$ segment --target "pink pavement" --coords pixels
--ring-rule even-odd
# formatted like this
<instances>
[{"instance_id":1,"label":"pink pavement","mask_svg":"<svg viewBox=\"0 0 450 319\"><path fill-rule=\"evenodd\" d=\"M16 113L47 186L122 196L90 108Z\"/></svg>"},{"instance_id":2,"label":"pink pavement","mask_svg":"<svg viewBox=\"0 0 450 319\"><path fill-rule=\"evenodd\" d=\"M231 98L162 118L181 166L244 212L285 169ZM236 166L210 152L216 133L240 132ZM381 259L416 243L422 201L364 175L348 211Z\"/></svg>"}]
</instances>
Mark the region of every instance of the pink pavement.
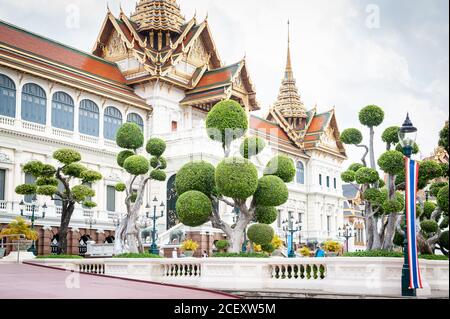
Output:
<instances>
[{"instance_id":1,"label":"pink pavement","mask_svg":"<svg viewBox=\"0 0 450 319\"><path fill-rule=\"evenodd\" d=\"M137 281L86 274L72 272L44 267L35 266L27 264L0 264L0 299L182 299L232 299L237 297L217 292L199 289L166 285L162 285L154 283Z\"/></svg>"}]
</instances>

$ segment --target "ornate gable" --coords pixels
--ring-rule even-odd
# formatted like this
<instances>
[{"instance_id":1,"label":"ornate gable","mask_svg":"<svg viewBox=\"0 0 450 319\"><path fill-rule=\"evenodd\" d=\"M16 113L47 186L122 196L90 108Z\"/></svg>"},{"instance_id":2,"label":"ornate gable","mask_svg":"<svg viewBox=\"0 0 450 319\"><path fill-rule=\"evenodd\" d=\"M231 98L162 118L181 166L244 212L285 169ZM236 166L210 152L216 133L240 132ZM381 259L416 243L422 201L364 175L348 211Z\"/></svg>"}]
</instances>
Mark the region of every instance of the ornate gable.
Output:
<instances>
[{"instance_id":1,"label":"ornate gable","mask_svg":"<svg viewBox=\"0 0 450 319\"><path fill-rule=\"evenodd\" d=\"M191 47L188 53L187 58L187 62L198 67L200 67L204 65L209 63L209 54L202 39L199 37L197 37Z\"/></svg>"},{"instance_id":2,"label":"ornate gable","mask_svg":"<svg viewBox=\"0 0 450 319\"><path fill-rule=\"evenodd\" d=\"M110 61L116 61L121 60L126 58L128 54L128 51L124 42L118 32L114 29L111 34L105 45L103 46L102 50L103 54L103 58Z\"/></svg>"}]
</instances>

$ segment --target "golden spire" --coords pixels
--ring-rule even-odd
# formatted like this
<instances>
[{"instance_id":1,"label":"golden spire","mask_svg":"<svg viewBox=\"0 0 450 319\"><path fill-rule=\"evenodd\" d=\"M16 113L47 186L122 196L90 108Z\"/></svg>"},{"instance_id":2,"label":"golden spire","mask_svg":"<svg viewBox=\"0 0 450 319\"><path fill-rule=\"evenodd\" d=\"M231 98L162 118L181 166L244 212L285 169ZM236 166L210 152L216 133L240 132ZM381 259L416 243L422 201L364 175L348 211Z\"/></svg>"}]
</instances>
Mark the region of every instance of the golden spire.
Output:
<instances>
[{"instance_id":1,"label":"golden spire","mask_svg":"<svg viewBox=\"0 0 450 319\"><path fill-rule=\"evenodd\" d=\"M284 117L289 118L306 118L307 116L305 107L301 99L296 85L296 81L294 77L292 66L290 44L290 23L288 20L288 39L287 58L285 74L282 83L277 100L273 107L275 109L281 113Z\"/></svg>"},{"instance_id":2,"label":"golden spire","mask_svg":"<svg viewBox=\"0 0 450 319\"><path fill-rule=\"evenodd\" d=\"M131 20L135 22L138 26L138 31L151 31L149 30L168 31L177 33L181 33L181 28L185 21L184 17L181 14L180 8L176 1L177 0L139 0L136 6L136 10L131 16Z\"/></svg>"}]
</instances>

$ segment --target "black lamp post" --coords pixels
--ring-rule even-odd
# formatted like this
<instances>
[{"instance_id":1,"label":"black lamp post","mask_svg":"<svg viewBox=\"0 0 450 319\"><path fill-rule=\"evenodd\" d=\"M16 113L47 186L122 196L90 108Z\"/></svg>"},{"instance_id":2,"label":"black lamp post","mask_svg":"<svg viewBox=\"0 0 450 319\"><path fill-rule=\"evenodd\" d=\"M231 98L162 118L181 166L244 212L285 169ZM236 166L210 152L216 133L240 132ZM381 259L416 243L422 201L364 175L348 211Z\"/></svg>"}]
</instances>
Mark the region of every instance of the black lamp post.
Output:
<instances>
[{"instance_id":1,"label":"black lamp post","mask_svg":"<svg viewBox=\"0 0 450 319\"><path fill-rule=\"evenodd\" d=\"M294 234L301 231L301 226L299 221L294 222L294 218L291 211L290 213L289 211L289 215L288 219L283 222L283 230L286 234L290 233L290 239L289 237L290 243L290 249L288 253L288 258L294 258L296 257L294 247Z\"/></svg>"},{"instance_id":2,"label":"black lamp post","mask_svg":"<svg viewBox=\"0 0 450 319\"><path fill-rule=\"evenodd\" d=\"M406 119L399 131L399 139L403 150L403 154L409 158L411 157L413 148L416 140L417 132L417 128L413 126L408 113ZM409 289L410 277L410 272L408 260L409 256L408 249L408 243L406 226L405 224L404 231L404 245L403 250L404 258L404 262L402 270L402 296L412 297L416 296L416 289ZM406 197L405 200L406 203Z\"/></svg>"},{"instance_id":3,"label":"black lamp post","mask_svg":"<svg viewBox=\"0 0 450 319\"><path fill-rule=\"evenodd\" d=\"M89 217L85 219L86 226L87 225L89 225L89 235L91 238L92 241L92 233L91 235L92 226L96 224L97 222L98 221L94 218L93 213L94 212L90 212L89 215Z\"/></svg>"},{"instance_id":4,"label":"black lamp post","mask_svg":"<svg viewBox=\"0 0 450 319\"><path fill-rule=\"evenodd\" d=\"M354 237L356 236L356 232L353 226L348 223L342 228L340 228L338 229L338 233L339 237L344 237L346 240L346 252L350 251L349 250L349 239Z\"/></svg>"},{"instance_id":5,"label":"black lamp post","mask_svg":"<svg viewBox=\"0 0 450 319\"><path fill-rule=\"evenodd\" d=\"M45 217L45 210L47 209L47 205L45 203L42 207L42 216L37 216L36 214L39 208L39 206L36 195L34 195L32 199L31 208L31 216L25 215L24 214L24 210L25 212L26 205L23 200L19 203L19 207L21 212L21 216L28 218L31 222L31 229L34 230L34 224L37 219L44 219ZM37 255L35 244L35 240L34 241L33 239L31 247L27 250L35 255Z\"/></svg>"},{"instance_id":6,"label":"black lamp post","mask_svg":"<svg viewBox=\"0 0 450 319\"><path fill-rule=\"evenodd\" d=\"M156 243L156 220L164 216L164 210L165 206L163 202L162 201L160 206L161 210L161 214L157 216L156 213L157 206L158 200L156 196L153 201L154 207L153 217L150 217L150 212L147 210L146 214L147 218L151 218L153 222L152 241L152 243L149 252L152 254L159 255L159 250ZM151 207L147 204L146 208L148 209Z\"/></svg>"}]
</instances>

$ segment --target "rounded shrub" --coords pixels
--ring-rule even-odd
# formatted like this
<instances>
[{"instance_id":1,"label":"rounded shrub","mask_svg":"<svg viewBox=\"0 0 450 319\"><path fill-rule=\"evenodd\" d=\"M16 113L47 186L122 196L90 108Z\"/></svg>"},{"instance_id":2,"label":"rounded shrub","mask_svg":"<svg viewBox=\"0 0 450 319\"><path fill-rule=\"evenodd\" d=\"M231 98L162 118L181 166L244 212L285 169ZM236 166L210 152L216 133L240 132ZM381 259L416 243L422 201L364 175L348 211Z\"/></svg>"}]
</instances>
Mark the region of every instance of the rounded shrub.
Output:
<instances>
[{"instance_id":1,"label":"rounded shrub","mask_svg":"<svg viewBox=\"0 0 450 319\"><path fill-rule=\"evenodd\" d=\"M384 116L385 116L384 112L379 106L373 105L369 105L362 109L359 113L359 119L361 124L370 127L375 127L380 125L384 120Z\"/></svg>"},{"instance_id":2,"label":"rounded shrub","mask_svg":"<svg viewBox=\"0 0 450 319\"><path fill-rule=\"evenodd\" d=\"M37 186L34 184L21 184L23 185L19 185L15 188L15 192L20 195L32 195L36 194Z\"/></svg>"},{"instance_id":3,"label":"rounded shrub","mask_svg":"<svg viewBox=\"0 0 450 319\"><path fill-rule=\"evenodd\" d=\"M265 252L271 254L276 250L275 246L271 243L263 245L261 245L261 249Z\"/></svg>"},{"instance_id":4,"label":"rounded shrub","mask_svg":"<svg viewBox=\"0 0 450 319\"><path fill-rule=\"evenodd\" d=\"M122 192L126 190L126 186L125 183L117 183L115 186L115 190L118 192Z\"/></svg>"},{"instance_id":5,"label":"rounded shrub","mask_svg":"<svg viewBox=\"0 0 450 319\"><path fill-rule=\"evenodd\" d=\"M81 173L87 169L84 165L77 163L71 163L73 164L66 165L62 170L63 173L68 176L72 176L78 178L80 177Z\"/></svg>"},{"instance_id":6,"label":"rounded shrub","mask_svg":"<svg viewBox=\"0 0 450 319\"><path fill-rule=\"evenodd\" d=\"M381 188L385 187L385 185L386 185L384 180L380 178L378 182L378 187Z\"/></svg>"},{"instance_id":7,"label":"rounded shrub","mask_svg":"<svg viewBox=\"0 0 450 319\"><path fill-rule=\"evenodd\" d=\"M162 169L166 169L167 167L167 162L165 158L163 157L159 157L153 156L150 160L150 166L155 169L157 168Z\"/></svg>"},{"instance_id":8,"label":"rounded shrub","mask_svg":"<svg viewBox=\"0 0 450 319\"><path fill-rule=\"evenodd\" d=\"M379 179L380 178L378 172L374 169L366 167L363 167L358 170L355 174L355 179L358 184L371 184L376 183Z\"/></svg>"},{"instance_id":9,"label":"rounded shrub","mask_svg":"<svg viewBox=\"0 0 450 319\"><path fill-rule=\"evenodd\" d=\"M438 231L439 227L437 222L432 220L425 220L421 222L420 225L422 231L428 234L430 233L434 233Z\"/></svg>"},{"instance_id":10,"label":"rounded shrub","mask_svg":"<svg viewBox=\"0 0 450 319\"><path fill-rule=\"evenodd\" d=\"M356 172L361 168L366 167L360 163L354 163L350 165L348 169L348 170Z\"/></svg>"},{"instance_id":11,"label":"rounded shrub","mask_svg":"<svg viewBox=\"0 0 450 319\"><path fill-rule=\"evenodd\" d=\"M176 210L181 223L187 226L194 227L200 226L207 222L212 212L212 204L210 199L206 195L201 192L197 191L189 191L182 194L178 199L176 205Z\"/></svg>"},{"instance_id":12,"label":"rounded shrub","mask_svg":"<svg viewBox=\"0 0 450 319\"><path fill-rule=\"evenodd\" d=\"M91 209L96 207L98 205L95 202L91 201L85 201L82 203L84 207L91 208Z\"/></svg>"},{"instance_id":13,"label":"rounded shrub","mask_svg":"<svg viewBox=\"0 0 450 319\"><path fill-rule=\"evenodd\" d=\"M136 154L132 151L128 150L122 150L117 156L117 162L120 167L123 167L125 160L130 157Z\"/></svg>"},{"instance_id":14,"label":"rounded shrub","mask_svg":"<svg viewBox=\"0 0 450 319\"><path fill-rule=\"evenodd\" d=\"M345 144L352 144L357 145L361 143L363 139L363 135L362 134L358 129L354 128L350 128L345 130L341 133L340 140Z\"/></svg>"},{"instance_id":15,"label":"rounded shrub","mask_svg":"<svg viewBox=\"0 0 450 319\"><path fill-rule=\"evenodd\" d=\"M36 190L36 194L41 195L49 196L53 196L58 190L59 189L55 186L51 185L44 185L42 186L38 186Z\"/></svg>"},{"instance_id":16,"label":"rounded shrub","mask_svg":"<svg viewBox=\"0 0 450 319\"><path fill-rule=\"evenodd\" d=\"M449 177L449 173L450 173L449 171L450 167L449 169L449 164L447 163L440 163L442 173L441 177Z\"/></svg>"},{"instance_id":17,"label":"rounded shrub","mask_svg":"<svg viewBox=\"0 0 450 319\"><path fill-rule=\"evenodd\" d=\"M247 159L235 157L224 159L217 167L215 173L215 180L218 191L225 196L238 199L246 199L254 194L258 186L258 175L256 167Z\"/></svg>"},{"instance_id":18,"label":"rounded shrub","mask_svg":"<svg viewBox=\"0 0 450 319\"><path fill-rule=\"evenodd\" d=\"M443 230L444 229L448 228L449 226L449 218L448 216L444 216L442 220L439 225L439 228Z\"/></svg>"},{"instance_id":19,"label":"rounded shrub","mask_svg":"<svg viewBox=\"0 0 450 319\"><path fill-rule=\"evenodd\" d=\"M404 163L404 155L400 152L394 150L392 151L388 151L382 154L378 160L378 164L382 170L386 173L393 175L397 175L401 173L404 168L405 164Z\"/></svg>"},{"instance_id":20,"label":"rounded shrub","mask_svg":"<svg viewBox=\"0 0 450 319\"><path fill-rule=\"evenodd\" d=\"M258 206L279 206L283 204L288 200L289 194L287 187L283 181L278 176L268 175L270 176L265 176L259 179L256 192L254 194L254 199Z\"/></svg>"},{"instance_id":21,"label":"rounded shrub","mask_svg":"<svg viewBox=\"0 0 450 319\"><path fill-rule=\"evenodd\" d=\"M261 138L259 137L255 137L251 136L253 137L246 137L240 147L240 153L244 158L248 159L253 156L257 155L262 152L266 145L265 141Z\"/></svg>"},{"instance_id":22,"label":"rounded shrub","mask_svg":"<svg viewBox=\"0 0 450 319\"><path fill-rule=\"evenodd\" d=\"M205 161L197 161L185 164L178 172L176 176L175 182L175 186L178 196L188 191L193 190L199 191L207 195L211 194L215 187L215 167L211 164Z\"/></svg>"},{"instance_id":23,"label":"rounded shrub","mask_svg":"<svg viewBox=\"0 0 450 319\"><path fill-rule=\"evenodd\" d=\"M143 146L144 142L144 137L141 128L135 123L124 123L118 130L116 134L116 142L118 146L122 148L136 150Z\"/></svg>"},{"instance_id":24,"label":"rounded shrub","mask_svg":"<svg viewBox=\"0 0 450 319\"><path fill-rule=\"evenodd\" d=\"M53 158L62 163L66 165L77 162L81 161L81 154L78 152L72 149L59 149L53 153Z\"/></svg>"},{"instance_id":25,"label":"rounded shrub","mask_svg":"<svg viewBox=\"0 0 450 319\"><path fill-rule=\"evenodd\" d=\"M75 186L71 189L73 197L76 200L74 201L80 202L84 201L87 198L96 196L95 195L95 191L89 187L84 185L79 185Z\"/></svg>"},{"instance_id":26,"label":"rounded shrub","mask_svg":"<svg viewBox=\"0 0 450 319\"><path fill-rule=\"evenodd\" d=\"M438 192L437 201L437 202L439 206L443 211L448 213L449 211L449 186L447 185L446 187L440 188L442 189Z\"/></svg>"},{"instance_id":27,"label":"rounded shrub","mask_svg":"<svg viewBox=\"0 0 450 319\"><path fill-rule=\"evenodd\" d=\"M419 177L427 181L432 180L438 178L442 176L442 169L440 164L434 161L430 160L428 160L420 162L419 171Z\"/></svg>"},{"instance_id":28,"label":"rounded shrub","mask_svg":"<svg viewBox=\"0 0 450 319\"><path fill-rule=\"evenodd\" d=\"M89 183L98 181L102 179L102 174L99 172L91 170L85 170L80 174L80 178L84 181L82 182L87 182Z\"/></svg>"},{"instance_id":29,"label":"rounded shrub","mask_svg":"<svg viewBox=\"0 0 450 319\"><path fill-rule=\"evenodd\" d=\"M274 236L274 230L270 225L264 224L253 224L248 228L247 233L249 240L255 244L260 245L266 245L271 243Z\"/></svg>"},{"instance_id":30,"label":"rounded shrub","mask_svg":"<svg viewBox=\"0 0 450 319\"><path fill-rule=\"evenodd\" d=\"M259 206L258 206L255 211L256 219L257 222L263 224L267 224L269 225L273 223L277 220L278 216L278 212L276 208L275 207Z\"/></svg>"},{"instance_id":31,"label":"rounded shrub","mask_svg":"<svg viewBox=\"0 0 450 319\"><path fill-rule=\"evenodd\" d=\"M159 157L165 152L166 148L166 144L162 139L156 138L152 138L147 142L146 149L147 153L151 154L150 155Z\"/></svg>"},{"instance_id":32,"label":"rounded shrub","mask_svg":"<svg viewBox=\"0 0 450 319\"><path fill-rule=\"evenodd\" d=\"M446 182L434 182L430 187L430 194L435 197L437 197L440 190L444 187L448 186L448 183Z\"/></svg>"},{"instance_id":33,"label":"rounded shrub","mask_svg":"<svg viewBox=\"0 0 450 319\"><path fill-rule=\"evenodd\" d=\"M279 155L271 159L268 163L264 171L264 175L272 175L277 176L282 179L286 184L293 181L296 174L296 170L293 159L283 155Z\"/></svg>"},{"instance_id":34,"label":"rounded shrub","mask_svg":"<svg viewBox=\"0 0 450 319\"><path fill-rule=\"evenodd\" d=\"M37 177L41 175L44 164L42 162L38 161L30 161L24 165L23 170L24 173L34 175L32 176Z\"/></svg>"},{"instance_id":35,"label":"rounded shrub","mask_svg":"<svg viewBox=\"0 0 450 319\"><path fill-rule=\"evenodd\" d=\"M382 134L382 138L383 142L390 144L395 144L399 143L399 133L400 127L396 126L394 126L386 128Z\"/></svg>"},{"instance_id":36,"label":"rounded shrub","mask_svg":"<svg viewBox=\"0 0 450 319\"><path fill-rule=\"evenodd\" d=\"M142 175L147 174L150 168L150 166L149 162L144 156L138 155L133 155L125 160L124 164L124 168L129 174L134 175Z\"/></svg>"},{"instance_id":37,"label":"rounded shrub","mask_svg":"<svg viewBox=\"0 0 450 319\"><path fill-rule=\"evenodd\" d=\"M423 213L422 217L428 219L430 219L433 213L437 207L438 206L434 203L429 201L424 203Z\"/></svg>"},{"instance_id":38,"label":"rounded shrub","mask_svg":"<svg viewBox=\"0 0 450 319\"><path fill-rule=\"evenodd\" d=\"M369 189L365 190L363 195L365 199L373 203L378 203L382 202L383 196L382 192L378 189L374 188L367 188Z\"/></svg>"},{"instance_id":39,"label":"rounded shrub","mask_svg":"<svg viewBox=\"0 0 450 319\"><path fill-rule=\"evenodd\" d=\"M439 239L439 243L441 246L442 247L448 250L449 250L449 231L447 230L443 232L442 233Z\"/></svg>"},{"instance_id":40,"label":"rounded shrub","mask_svg":"<svg viewBox=\"0 0 450 319\"><path fill-rule=\"evenodd\" d=\"M229 245L229 241L225 240L218 240L215 244L216 248L220 250L224 250L229 248L230 244Z\"/></svg>"},{"instance_id":41,"label":"rounded shrub","mask_svg":"<svg viewBox=\"0 0 450 319\"><path fill-rule=\"evenodd\" d=\"M403 210L404 206L404 204L398 200L397 199L393 199L391 200L387 200L382 203L382 207L384 212L388 214L391 213L400 212Z\"/></svg>"},{"instance_id":42,"label":"rounded shrub","mask_svg":"<svg viewBox=\"0 0 450 319\"><path fill-rule=\"evenodd\" d=\"M396 231L394 235L393 242L396 246L398 246L403 247L404 243L404 238L402 234L397 231Z\"/></svg>"},{"instance_id":43,"label":"rounded shrub","mask_svg":"<svg viewBox=\"0 0 450 319\"><path fill-rule=\"evenodd\" d=\"M56 178L52 177L39 177L36 181L36 185L39 186L43 186L47 185L58 186L58 181Z\"/></svg>"},{"instance_id":44,"label":"rounded shrub","mask_svg":"<svg viewBox=\"0 0 450 319\"><path fill-rule=\"evenodd\" d=\"M243 136L248 128L248 121L247 116L242 106L234 100L225 100L216 104L207 115L206 121L206 125L208 136L213 140L223 143L223 144L228 143Z\"/></svg>"},{"instance_id":45,"label":"rounded shrub","mask_svg":"<svg viewBox=\"0 0 450 319\"><path fill-rule=\"evenodd\" d=\"M344 182L349 183L354 182L355 180L355 172L351 170L349 170L342 173L341 174L341 178Z\"/></svg>"},{"instance_id":46,"label":"rounded shrub","mask_svg":"<svg viewBox=\"0 0 450 319\"><path fill-rule=\"evenodd\" d=\"M56 171L55 167L49 164L44 164L41 172L40 176L45 177L53 177L55 175Z\"/></svg>"},{"instance_id":47,"label":"rounded shrub","mask_svg":"<svg viewBox=\"0 0 450 319\"><path fill-rule=\"evenodd\" d=\"M150 176L153 180L160 181L165 181L167 176L166 177L166 173L163 170L157 169L151 171Z\"/></svg>"}]
</instances>

